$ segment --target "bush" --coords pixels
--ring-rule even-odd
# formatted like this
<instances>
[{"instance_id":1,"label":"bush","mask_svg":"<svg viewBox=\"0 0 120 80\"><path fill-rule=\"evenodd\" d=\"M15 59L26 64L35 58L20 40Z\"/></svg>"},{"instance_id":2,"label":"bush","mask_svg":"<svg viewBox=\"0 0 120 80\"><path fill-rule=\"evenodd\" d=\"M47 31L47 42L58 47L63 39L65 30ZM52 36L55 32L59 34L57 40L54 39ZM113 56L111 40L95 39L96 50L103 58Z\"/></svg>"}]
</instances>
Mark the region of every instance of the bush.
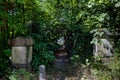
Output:
<instances>
[{"instance_id":1,"label":"bush","mask_svg":"<svg viewBox=\"0 0 120 80\"><path fill-rule=\"evenodd\" d=\"M10 49L5 49L7 50L2 50L4 51L0 52L0 77L5 76L8 72L9 67L10 69L10 62L9 58L10 54Z\"/></svg>"},{"instance_id":2,"label":"bush","mask_svg":"<svg viewBox=\"0 0 120 80\"><path fill-rule=\"evenodd\" d=\"M33 74L28 71L27 71L24 69L18 69L20 70L13 71L11 72L9 76L8 75L9 80L36 80L32 77L34 77Z\"/></svg>"},{"instance_id":3,"label":"bush","mask_svg":"<svg viewBox=\"0 0 120 80\"><path fill-rule=\"evenodd\" d=\"M47 66L51 66L52 63L55 58L54 55L54 51L50 49L52 49L52 46L49 46L48 42L44 42L41 40L44 40L40 37L42 35L35 34L33 37L35 39L35 43L33 51L33 56L32 63L32 67L34 71L38 71L40 65L43 64ZM36 35L40 36L39 37L36 37Z\"/></svg>"},{"instance_id":4,"label":"bush","mask_svg":"<svg viewBox=\"0 0 120 80\"><path fill-rule=\"evenodd\" d=\"M114 55L114 56L110 58L110 62L106 63L103 63L99 60L97 60L94 62L95 61L89 62L90 64L86 66L89 68L90 72L92 75L93 76L98 79L95 80L119 80L120 78L120 54L118 53L117 53L115 54ZM116 51L118 52L118 50Z\"/></svg>"}]
</instances>

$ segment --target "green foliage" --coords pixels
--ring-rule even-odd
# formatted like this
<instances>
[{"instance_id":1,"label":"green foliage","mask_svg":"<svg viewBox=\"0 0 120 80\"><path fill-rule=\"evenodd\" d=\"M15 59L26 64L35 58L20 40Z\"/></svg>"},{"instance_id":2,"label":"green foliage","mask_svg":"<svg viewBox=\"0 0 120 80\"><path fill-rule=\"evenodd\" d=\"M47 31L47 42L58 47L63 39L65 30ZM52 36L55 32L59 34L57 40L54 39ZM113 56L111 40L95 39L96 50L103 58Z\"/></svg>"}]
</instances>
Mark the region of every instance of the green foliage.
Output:
<instances>
[{"instance_id":1,"label":"green foliage","mask_svg":"<svg viewBox=\"0 0 120 80\"><path fill-rule=\"evenodd\" d=\"M119 46L117 46L114 51L114 53L115 51L114 56L107 58L106 57L107 62L103 63L105 62L102 61L103 57L101 59L101 56L99 60L97 56L97 58L93 58L93 60L85 63L87 64L82 67L86 67L90 69L90 72L95 79L98 80L119 80L120 78L120 52L119 48L118 50ZM94 32L95 31L96 33L97 30L92 31ZM119 42L116 43L119 44Z\"/></svg>"},{"instance_id":2,"label":"green foliage","mask_svg":"<svg viewBox=\"0 0 120 80\"><path fill-rule=\"evenodd\" d=\"M86 68L87 70L88 68L92 76L95 80L119 80L120 78L120 53L119 55L120 50L115 50L116 54L115 52L114 56L109 58L109 62L105 63L101 62L101 60L97 60L96 58L96 61L92 60L92 61L87 59L86 62L86 64L84 64L86 65L82 64L82 67ZM93 59L95 59L94 57Z\"/></svg>"},{"instance_id":3,"label":"green foliage","mask_svg":"<svg viewBox=\"0 0 120 80\"><path fill-rule=\"evenodd\" d=\"M42 42L41 39L42 36L40 35L35 34L33 37L34 37L35 41L34 49L33 50L33 54L32 67L34 71L38 71L40 65L43 64L49 67L53 62L54 58L55 58L53 53L55 52L49 50L51 49L47 46L49 46L47 42ZM36 35L39 36L39 37L35 37ZM52 47L51 45L50 47ZM40 37L40 36L41 36L41 37Z\"/></svg>"},{"instance_id":4,"label":"green foliage","mask_svg":"<svg viewBox=\"0 0 120 80\"><path fill-rule=\"evenodd\" d=\"M27 71L24 69L18 69L20 70L13 71L11 72L9 76L8 75L9 80L34 80L34 75L28 71Z\"/></svg>"},{"instance_id":5,"label":"green foliage","mask_svg":"<svg viewBox=\"0 0 120 80\"><path fill-rule=\"evenodd\" d=\"M96 45L100 43L102 45L104 43L101 42L101 38L103 38L103 33L104 35L103 29L95 29L91 31L90 32L90 33L94 33L93 36L93 40L92 38L91 44ZM100 60L102 56L98 56L94 55L95 59L96 59ZM103 54L101 52L98 53Z\"/></svg>"},{"instance_id":6,"label":"green foliage","mask_svg":"<svg viewBox=\"0 0 120 80\"><path fill-rule=\"evenodd\" d=\"M15 7L14 11L14 15L11 15L11 9L9 12L5 12L4 9L6 5L1 5L0 8L0 49L3 53L3 51L6 47L8 38L13 38L17 36L25 36L32 35L35 41L35 43L33 51L33 58L32 65L34 70L37 70L39 65L41 64L50 65L54 59L54 52L58 47L58 45L56 45L56 41L59 37L64 36L66 40L66 46L71 57L73 62L78 62L80 61L84 63L86 59L91 59L92 53L92 44L91 46L90 42L92 39L92 34L88 33L92 30L97 29L92 32L95 32L94 38L92 42L93 43L97 43L95 42L99 39L98 38L102 37L103 33L99 32L100 27L101 28L105 28L109 29L112 33L116 44L116 46L119 50L119 37L115 35L117 34L115 33L119 34L120 27L119 29L120 22L119 24L120 18L120 12L119 7L120 9L120 4L119 0L15 0L9 0L3 1L5 0L0 0L0 2L14 3L14 7ZM7 19L8 28L6 30L5 24L2 19ZM35 26L33 26L32 22L38 23L39 27L35 29ZM37 30L34 35L32 30ZM76 57L76 55L78 56L80 57ZM0 56L2 57L3 54ZM0 58L1 59L3 59L4 58ZM5 61L3 60L2 60L0 61Z\"/></svg>"},{"instance_id":7,"label":"green foliage","mask_svg":"<svg viewBox=\"0 0 120 80\"><path fill-rule=\"evenodd\" d=\"M76 66L80 63L80 61L79 63L80 59L79 55L72 55L74 56L70 57L70 60L73 65Z\"/></svg>"},{"instance_id":8,"label":"green foliage","mask_svg":"<svg viewBox=\"0 0 120 80\"><path fill-rule=\"evenodd\" d=\"M91 73L92 75L97 77L97 80L119 80L120 78L120 63L119 58L120 60L119 55L116 54L115 56L110 58L110 62L106 64L104 64L100 62L95 62L89 65L93 66L91 68Z\"/></svg>"},{"instance_id":9,"label":"green foliage","mask_svg":"<svg viewBox=\"0 0 120 80\"><path fill-rule=\"evenodd\" d=\"M0 77L5 76L7 74L10 67L10 62L9 58L10 54L10 50L8 49L5 50L1 52L0 53Z\"/></svg>"},{"instance_id":10,"label":"green foliage","mask_svg":"<svg viewBox=\"0 0 120 80\"><path fill-rule=\"evenodd\" d=\"M46 64L47 62L51 61L52 58L53 60L53 57L49 57L48 53L49 54L51 54L52 51L52 56L55 56L53 55L54 51L58 48L58 45L56 45L56 42L59 37L64 36L66 40L66 46L70 55L71 56L75 54L76 55L80 56L82 62L86 57L88 57L92 55L87 56L86 54L91 54L92 51L89 51L91 45L90 44L91 36L89 35L89 31L88 31L79 22L77 24L76 15L75 16L74 13L77 14L77 12L75 13L74 9L79 10L77 7L78 6L76 2L75 1L75 5L70 1L68 1L68 3L65 1L60 1L60 2L56 0L57 1L49 2L50 1L36 2L40 4L37 6L42 6L39 9L40 19L38 18L34 17L36 21L37 22L40 24L39 28L39 32L33 36L34 40L35 38L35 43L33 53L34 51L33 57L33 61L34 65L37 65L36 68L42 63ZM41 55L48 55L49 58L48 59L49 61L46 62L47 56L45 57ZM60 5L64 7L62 8L59 6L57 5ZM39 19L40 21L39 23L37 20ZM46 5L50 7L43 6ZM87 41L83 40L86 39L87 39ZM86 43L86 46L83 44ZM74 8L71 6L75 6ZM39 59L37 58L39 55ZM36 61L34 64L34 60ZM89 36L90 38L87 37ZM52 9L49 9L50 8ZM49 11L50 10L52 11ZM84 35L85 34L87 35Z\"/></svg>"},{"instance_id":11,"label":"green foliage","mask_svg":"<svg viewBox=\"0 0 120 80\"><path fill-rule=\"evenodd\" d=\"M0 45L4 44L1 42L3 42L2 37L2 33L0 31ZM0 46L0 49L2 49L2 46Z\"/></svg>"}]
</instances>

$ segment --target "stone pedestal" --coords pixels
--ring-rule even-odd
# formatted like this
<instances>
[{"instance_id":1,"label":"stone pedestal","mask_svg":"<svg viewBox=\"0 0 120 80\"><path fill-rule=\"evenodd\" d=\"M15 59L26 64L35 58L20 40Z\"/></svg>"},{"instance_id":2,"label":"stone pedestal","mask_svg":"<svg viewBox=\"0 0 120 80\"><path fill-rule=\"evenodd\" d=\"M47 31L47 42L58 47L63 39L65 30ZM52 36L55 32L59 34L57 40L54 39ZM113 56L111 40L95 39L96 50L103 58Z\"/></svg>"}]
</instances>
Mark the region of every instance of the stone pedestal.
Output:
<instances>
[{"instance_id":1,"label":"stone pedestal","mask_svg":"<svg viewBox=\"0 0 120 80\"><path fill-rule=\"evenodd\" d=\"M55 57L56 59L54 61L54 67L58 69L64 69L65 65L69 62L69 58L68 53L66 50L65 42L65 38L63 36L61 37L57 40L57 44L61 47L60 48L59 47L55 53Z\"/></svg>"},{"instance_id":2,"label":"stone pedestal","mask_svg":"<svg viewBox=\"0 0 120 80\"><path fill-rule=\"evenodd\" d=\"M12 67L15 68L25 68L29 69L30 68L30 64L32 60L32 51L33 39L29 37L27 38L17 37L17 38L10 40L9 39L9 44L10 44L12 48L11 47L12 51L11 59Z\"/></svg>"},{"instance_id":3,"label":"stone pedestal","mask_svg":"<svg viewBox=\"0 0 120 80\"><path fill-rule=\"evenodd\" d=\"M55 57L56 59L54 61L54 67L59 69L63 69L66 65L67 64L69 63L69 58L68 54L64 48L60 49L59 50L55 52Z\"/></svg>"}]
</instances>

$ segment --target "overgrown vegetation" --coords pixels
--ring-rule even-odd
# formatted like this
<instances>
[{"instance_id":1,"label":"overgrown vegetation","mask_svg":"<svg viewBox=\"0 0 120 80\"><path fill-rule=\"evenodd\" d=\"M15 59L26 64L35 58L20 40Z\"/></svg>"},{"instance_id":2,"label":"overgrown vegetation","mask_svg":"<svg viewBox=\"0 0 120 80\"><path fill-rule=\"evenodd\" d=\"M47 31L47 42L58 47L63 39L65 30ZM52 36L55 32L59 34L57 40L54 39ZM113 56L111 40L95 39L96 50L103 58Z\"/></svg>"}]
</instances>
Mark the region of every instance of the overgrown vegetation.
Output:
<instances>
[{"instance_id":1,"label":"overgrown vegetation","mask_svg":"<svg viewBox=\"0 0 120 80\"><path fill-rule=\"evenodd\" d=\"M10 62L9 58L10 54L10 50L9 49L5 49L7 50L2 51L0 57L0 77L1 77L7 74L8 73L10 73L8 71L10 67L9 68L10 64L9 66Z\"/></svg>"},{"instance_id":2,"label":"overgrown vegetation","mask_svg":"<svg viewBox=\"0 0 120 80\"><path fill-rule=\"evenodd\" d=\"M119 80L120 79L119 75L120 77L120 72L119 74L120 70L120 66L119 68L120 64L119 60L120 58L119 57L119 53L115 53L114 57L112 57L110 58L110 62L106 64L102 64L104 63L99 60L93 61L92 62L90 61L86 62L87 65L83 67L87 68L85 69L89 69L88 73L89 71L90 73L95 80Z\"/></svg>"},{"instance_id":3,"label":"overgrown vegetation","mask_svg":"<svg viewBox=\"0 0 120 80\"><path fill-rule=\"evenodd\" d=\"M20 70L12 71L8 77L9 80L36 80L34 77L36 76L34 75L28 71L27 71L24 69L18 69Z\"/></svg>"},{"instance_id":4,"label":"overgrown vegetation","mask_svg":"<svg viewBox=\"0 0 120 80\"><path fill-rule=\"evenodd\" d=\"M119 42L120 30L120 4L119 0L15 0L17 1L11 0L0 0L0 55L0 64L1 62L0 67L1 71L0 72L0 76L6 75L5 74L9 64L9 59L10 53L6 50L10 49L8 45L8 39L10 39L14 38L18 36L32 36L35 41L35 43L33 47L33 54L32 67L34 71L37 71L40 64L44 64L48 66L51 66L55 57L54 58L54 53L57 49L59 47L56 43L56 42L58 38L64 36L65 38L65 42L67 51L70 55L68 56L71 57L71 62L75 63L79 62L84 64L86 60L87 59L91 61L95 61L93 59L93 55L92 51L93 47L90 43L94 35L90 33L91 30L96 29L106 28L107 29L111 32L113 41L114 43L114 47L117 51L110 64L109 64L105 65L108 69L107 71L103 66L104 71L102 73L101 63L98 62L100 65L96 65L97 61L96 63L90 65L95 66L93 69L97 70L99 74L98 73L98 78L102 77L102 80L119 79L119 68L117 69L109 68L113 66L117 66L119 65L115 64L110 65L115 62L114 61L119 64L119 58L120 50L119 52L120 45L119 47L120 41ZM102 74L106 74L107 75L100 76ZM93 71L95 74L96 72ZM111 73L109 74L106 72Z\"/></svg>"}]
</instances>

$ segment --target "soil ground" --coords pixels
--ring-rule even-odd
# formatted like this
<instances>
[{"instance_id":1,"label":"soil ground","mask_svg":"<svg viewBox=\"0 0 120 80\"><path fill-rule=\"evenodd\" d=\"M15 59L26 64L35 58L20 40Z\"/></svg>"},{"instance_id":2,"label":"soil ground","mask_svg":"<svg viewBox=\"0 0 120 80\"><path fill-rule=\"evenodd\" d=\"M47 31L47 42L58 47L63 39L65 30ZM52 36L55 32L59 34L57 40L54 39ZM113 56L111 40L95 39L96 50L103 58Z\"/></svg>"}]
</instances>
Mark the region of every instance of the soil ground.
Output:
<instances>
[{"instance_id":1,"label":"soil ground","mask_svg":"<svg viewBox=\"0 0 120 80\"><path fill-rule=\"evenodd\" d=\"M95 80L91 75L88 69L86 68L84 68L80 65L75 66L71 65L66 65L68 66L65 66L61 68L54 68L54 67L47 70L47 80Z\"/></svg>"}]
</instances>

